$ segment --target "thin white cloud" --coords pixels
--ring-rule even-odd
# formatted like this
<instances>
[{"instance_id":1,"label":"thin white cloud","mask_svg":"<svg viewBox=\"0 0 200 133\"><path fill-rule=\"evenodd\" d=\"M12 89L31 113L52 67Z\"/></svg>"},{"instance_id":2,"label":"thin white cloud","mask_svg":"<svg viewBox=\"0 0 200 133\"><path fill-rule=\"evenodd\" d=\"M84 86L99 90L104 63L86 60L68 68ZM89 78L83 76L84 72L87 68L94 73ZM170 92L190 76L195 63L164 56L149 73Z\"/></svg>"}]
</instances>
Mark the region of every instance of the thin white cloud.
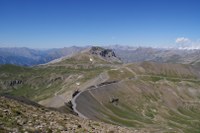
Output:
<instances>
[{"instance_id":1,"label":"thin white cloud","mask_svg":"<svg viewBox=\"0 0 200 133\"><path fill-rule=\"evenodd\" d=\"M197 41L191 40L187 38L183 37L180 37L175 40L176 44L180 45L178 46L180 50L181 49L186 49L190 50L195 49L200 49L200 42L198 39Z\"/></svg>"},{"instance_id":2,"label":"thin white cloud","mask_svg":"<svg viewBox=\"0 0 200 133\"><path fill-rule=\"evenodd\" d=\"M175 40L175 42L178 44L182 44L191 42L190 41L190 39L184 37L180 37Z\"/></svg>"}]
</instances>

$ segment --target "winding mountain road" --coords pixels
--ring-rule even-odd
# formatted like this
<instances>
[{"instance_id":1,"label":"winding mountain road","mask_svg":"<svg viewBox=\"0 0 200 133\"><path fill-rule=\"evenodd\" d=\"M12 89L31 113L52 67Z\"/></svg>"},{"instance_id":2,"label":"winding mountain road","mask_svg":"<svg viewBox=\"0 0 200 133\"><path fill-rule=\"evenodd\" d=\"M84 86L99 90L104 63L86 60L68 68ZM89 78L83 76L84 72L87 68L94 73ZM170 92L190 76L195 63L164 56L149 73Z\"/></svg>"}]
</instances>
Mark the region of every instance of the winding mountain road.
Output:
<instances>
[{"instance_id":1,"label":"winding mountain road","mask_svg":"<svg viewBox=\"0 0 200 133\"><path fill-rule=\"evenodd\" d=\"M77 111L77 105L76 101L79 96L84 92L91 91L89 90L101 89L99 88L114 84L128 80L137 80L141 77L151 77L152 75L137 75L134 71L133 72L130 68L126 67L125 68L136 76L134 77L136 78L130 79L129 78L114 82L106 82L109 77L105 78L100 74L101 75L97 78L100 78L102 82L101 82L98 84L93 84L92 88L91 86L86 89L85 89L76 95L72 100L72 107L75 113L76 112L78 115L79 116L83 118L87 118L86 116L82 114L78 109ZM191 79L179 78L173 77L169 77L159 76L153 75L154 78L155 77L160 78L166 80L166 78L170 80L170 79L173 80L177 80L177 79L181 80L185 80L196 81L196 82L200 80Z\"/></svg>"},{"instance_id":2,"label":"winding mountain road","mask_svg":"<svg viewBox=\"0 0 200 133\"><path fill-rule=\"evenodd\" d=\"M116 84L123 81L122 79L121 81L113 82L109 82L106 84L101 85L97 85L91 88L91 87L77 94L71 101L73 106L72 107L74 112L78 114L78 116L86 119L88 118L79 111L77 109L76 99L81 95L81 93L88 91L90 92L90 90L100 89L101 88L109 85ZM102 82L105 83L107 82Z\"/></svg>"},{"instance_id":3,"label":"winding mountain road","mask_svg":"<svg viewBox=\"0 0 200 133\"><path fill-rule=\"evenodd\" d=\"M109 77L107 73L108 72L103 72L105 73L101 73L98 77L99 78L93 79L95 80L91 82L95 84L91 84L95 87L90 88L92 87L89 87L84 90L80 92L74 97L73 97L71 101L72 105L72 108L74 112L78 114L78 116L86 119L88 118L82 114L82 113L77 110L77 106L76 102L77 96L78 98L81 94L82 93L86 91L88 91L92 89L96 89L99 88L98 85L105 82L109 79ZM103 85L99 87L105 86L106 85Z\"/></svg>"},{"instance_id":4,"label":"winding mountain road","mask_svg":"<svg viewBox=\"0 0 200 133\"><path fill-rule=\"evenodd\" d=\"M87 119L87 117L82 114L82 113L78 111L76 107L77 107L76 100L76 99L80 94L84 92L83 90L82 92L79 92L74 98L73 97L71 101L72 105L72 108L74 112L78 114L79 117Z\"/></svg>"}]
</instances>

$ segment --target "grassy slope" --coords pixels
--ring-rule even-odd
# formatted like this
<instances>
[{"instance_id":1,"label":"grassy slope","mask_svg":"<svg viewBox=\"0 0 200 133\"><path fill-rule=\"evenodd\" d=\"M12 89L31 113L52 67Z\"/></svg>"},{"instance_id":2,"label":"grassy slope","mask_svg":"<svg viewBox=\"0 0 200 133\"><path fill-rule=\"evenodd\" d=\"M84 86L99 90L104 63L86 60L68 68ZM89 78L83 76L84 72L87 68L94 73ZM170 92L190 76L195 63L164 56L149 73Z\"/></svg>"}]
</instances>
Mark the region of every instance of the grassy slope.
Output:
<instances>
[{"instance_id":1,"label":"grassy slope","mask_svg":"<svg viewBox=\"0 0 200 133\"><path fill-rule=\"evenodd\" d=\"M81 84L97 76L104 71L111 67L113 65L116 63L109 62L100 57L96 55L93 55L88 52L83 52L85 53L80 53L73 56L69 58L64 59L61 61L41 66L28 68L29 67L23 67L11 65L4 65L0 66L0 92L6 92L11 93L18 96L24 96L36 101L42 100L52 96L57 92L62 89L62 92L74 89L76 89L76 83ZM22 84L17 84L13 86L10 86L10 82L16 80L23 80Z\"/></svg>"},{"instance_id":2,"label":"grassy slope","mask_svg":"<svg viewBox=\"0 0 200 133\"><path fill-rule=\"evenodd\" d=\"M157 129L163 131L170 132L174 131L181 132L191 132L198 133L200 128L200 123L199 119L200 115L200 84L197 73L189 67L184 65L174 65L170 64L169 68L163 65L151 63L149 65L146 61L145 64L135 65L130 65L129 68L133 70L136 75L128 73L124 68L122 73L122 69L108 71L111 80L123 80L122 82L104 87L102 87L96 90L91 90L90 93L86 94L78 99L77 98L77 103L81 101L81 105L87 104L87 108L85 110L79 106L78 108L84 114L90 118L91 114L93 119L99 119L104 121L113 123L121 125L129 126L139 128L146 127L150 127L154 128L149 131L155 131L153 129ZM111 103L109 102L112 97L119 98L119 103Z\"/></svg>"},{"instance_id":3,"label":"grassy slope","mask_svg":"<svg viewBox=\"0 0 200 133\"><path fill-rule=\"evenodd\" d=\"M95 77L106 69L108 68L106 67L94 67L90 68L76 67L77 68L62 66L55 66L35 67L31 68L15 66L11 65L2 65L1 67L0 65L0 69L1 77L0 75L1 84L0 91L2 92L6 92L11 93L18 96L24 96L37 101L45 99L52 96L56 92L61 89L66 83L67 87L66 86L65 90L72 89L74 89L69 87L77 82L81 83ZM21 80L24 82L20 85L16 85L12 86L9 85L11 80ZM65 78L66 80L71 74L74 78L70 82L65 82ZM83 75L79 78L77 78L81 75Z\"/></svg>"}]
</instances>

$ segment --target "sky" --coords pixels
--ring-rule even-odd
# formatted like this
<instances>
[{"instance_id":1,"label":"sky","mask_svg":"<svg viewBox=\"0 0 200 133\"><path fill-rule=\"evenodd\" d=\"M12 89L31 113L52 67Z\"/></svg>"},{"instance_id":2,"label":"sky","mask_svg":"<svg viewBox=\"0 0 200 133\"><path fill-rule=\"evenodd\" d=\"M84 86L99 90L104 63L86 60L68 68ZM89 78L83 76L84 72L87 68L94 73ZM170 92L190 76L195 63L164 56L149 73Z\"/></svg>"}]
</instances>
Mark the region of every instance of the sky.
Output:
<instances>
[{"instance_id":1,"label":"sky","mask_svg":"<svg viewBox=\"0 0 200 133\"><path fill-rule=\"evenodd\" d=\"M122 45L136 46L165 47L173 47L189 45L200 46L200 0L0 0L0 47L19 47L42 48L53 48L66 47L76 45L76 46L97 45L113 45L117 44Z\"/></svg>"}]
</instances>

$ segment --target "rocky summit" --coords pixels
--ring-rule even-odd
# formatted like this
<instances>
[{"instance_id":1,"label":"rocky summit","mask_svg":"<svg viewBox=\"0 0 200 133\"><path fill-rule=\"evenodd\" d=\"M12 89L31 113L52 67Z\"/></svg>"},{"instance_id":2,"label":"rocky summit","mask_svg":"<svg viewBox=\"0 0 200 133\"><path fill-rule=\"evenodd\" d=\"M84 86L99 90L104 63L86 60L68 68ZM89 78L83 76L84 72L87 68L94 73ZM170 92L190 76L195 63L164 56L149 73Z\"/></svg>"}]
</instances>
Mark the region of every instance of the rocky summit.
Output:
<instances>
[{"instance_id":1,"label":"rocky summit","mask_svg":"<svg viewBox=\"0 0 200 133\"><path fill-rule=\"evenodd\" d=\"M110 49L106 49L99 47L93 47L90 49L90 53L102 56L103 57L116 57L115 53Z\"/></svg>"},{"instance_id":2,"label":"rocky summit","mask_svg":"<svg viewBox=\"0 0 200 133\"><path fill-rule=\"evenodd\" d=\"M90 48L89 53L95 55L96 55L110 62L119 62L120 64L121 61L116 55L114 51L111 49L107 49L100 47L96 47L98 46L94 47L94 46Z\"/></svg>"}]
</instances>

